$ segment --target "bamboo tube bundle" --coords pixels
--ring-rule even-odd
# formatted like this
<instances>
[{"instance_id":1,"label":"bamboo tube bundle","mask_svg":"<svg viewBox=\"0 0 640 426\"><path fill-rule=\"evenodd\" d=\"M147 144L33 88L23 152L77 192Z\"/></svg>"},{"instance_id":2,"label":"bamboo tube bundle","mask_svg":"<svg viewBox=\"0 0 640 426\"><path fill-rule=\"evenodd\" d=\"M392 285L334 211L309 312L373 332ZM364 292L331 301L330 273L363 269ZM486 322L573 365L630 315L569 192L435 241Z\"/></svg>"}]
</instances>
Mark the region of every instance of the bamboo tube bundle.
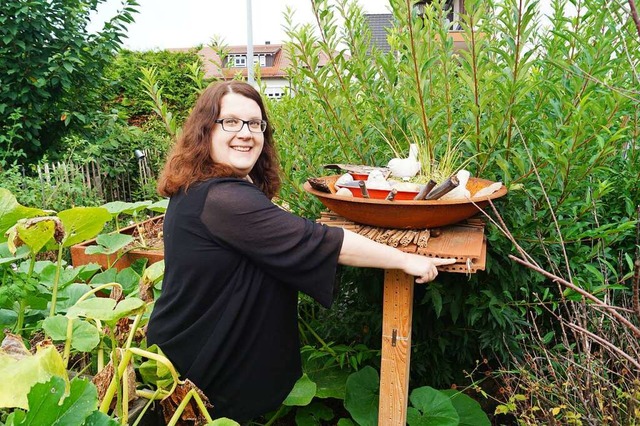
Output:
<instances>
[{"instance_id":1,"label":"bamboo tube bundle","mask_svg":"<svg viewBox=\"0 0 640 426\"><path fill-rule=\"evenodd\" d=\"M399 244L401 240L407 232L406 230L396 230L390 237L387 243L387 245L394 247L398 247Z\"/></svg>"},{"instance_id":2,"label":"bamboo tube bundle","mask_svg":"<svg viewBox=\"0 0 640 426\"><path fill-rule=\"evenodd\" d=\"M377 237L375 241L376 241L383 244L387 244L388 241L395 231L396 230L390 229L386 229Z\"/></svg>"},{"instance_id":3,"label":"bamboo tube bundle","mask_svg":"<svg viewBox=\"0 0 640 426\"><path fill-rule=\"evenodd\" d=\"M414 239L419 233L418 231L412 230L407 230L400 240L399 244L406 247L411 243L412 243Z\"/></svg>"},{"instance_id":4,"label":"bamboo tube bundle","mask_svg":"<svg viewBox=\"0 0 640 426\"><path fill-rule=\"evenodd\" d=\"M430 234L429 230L425 229L425 230L420 231L417 237L416 245L419 247L426 247L430 236Z\"/></svg>"},{"instance_id":5,"label":"bamboo tube bundle","mask_svg":"<svg viewBox=\"0 0 640 426\"><path fill-rule=\"evenodd\" d=\"M423 200L433 189L436 185L437 183L433 180L432 179L426 184L425 184L414 198L414 200Z\"/></svg>"},{"instance_id":6,"label":"bamboo tube bundle","mask_svg":"<svg viewBox=\"0 0 640 426\"><path fill-rule=\"evenodd\" d=\"M459 185L459 179L455 176L451 176L446 180L442 183L434 188L426 195L425 200L436 200L440 198L446 194L451 191Z\"/></svg>"}]
</instances>

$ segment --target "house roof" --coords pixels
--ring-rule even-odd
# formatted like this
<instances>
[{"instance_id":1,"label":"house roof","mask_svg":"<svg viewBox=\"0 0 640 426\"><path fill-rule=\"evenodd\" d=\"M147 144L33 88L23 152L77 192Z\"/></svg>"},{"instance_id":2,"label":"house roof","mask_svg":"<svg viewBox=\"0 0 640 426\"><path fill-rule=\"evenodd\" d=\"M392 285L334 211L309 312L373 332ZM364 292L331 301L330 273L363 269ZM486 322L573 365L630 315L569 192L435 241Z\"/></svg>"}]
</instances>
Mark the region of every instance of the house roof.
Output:
<instances>
[{"instance_id":1,"label":"house roof","mask_svg":"<svg viewBox=\"0 0 640 426\"><path fill-rule=\"evenodd\" d=\"M288 54L283 44L266 44L262 45L253 45L253 51L254 55L264 54L269 55L274 55L273 65L268 67L260 67L260 75L262 79L287 78L287 70L291 65L291 61ZM219 56L213 48L207 46L200 49L197 53L203 60L203 66L206 78L232 79L239 73L246 77L247 75L247 68L223 67ZM225 49L229 55L238 54L247 54L247 45L237 45L235 46L226 46ZM328 57L321 52L319 60L319 66L324 66L328 61ZM193 50L189 48L174 48L168 50L176 52L181 52Z\"/></svg>"},{"instance_id":2,"label":"house roof","mask_svg":"<svg viewBox=\"0 0 640 426\"><path fill-rule=\"evenodd\" d=\"M375 46L380 50L385 53L390 51L390 47L387 40L387 30L393 26L393 14L365 14L371 33L371 45L369 49L369 53L371 52L371 48ZM448 31L449 37L454 41L454 50L458 51L462 49L469 50L468 45L463 36L463 32L458 29L453 29ZM463 1L458 0L460 13L465 13L464 5ZM459 28L459 26L454 26L454 28Z\"/></svg>"},{"instance_id":3,"label":"house roof","mask_svg":"<svg viewBox=\"0 0 640 426\"><path fill-rule=\"evenodd\" d=\"M371 33L371 44L380 50L385 53L390 51L390 47L387 40L387 29L392 27L393 23L393 14L364 14L365 17L368 23Z\"/></svg>"}]
</instances>

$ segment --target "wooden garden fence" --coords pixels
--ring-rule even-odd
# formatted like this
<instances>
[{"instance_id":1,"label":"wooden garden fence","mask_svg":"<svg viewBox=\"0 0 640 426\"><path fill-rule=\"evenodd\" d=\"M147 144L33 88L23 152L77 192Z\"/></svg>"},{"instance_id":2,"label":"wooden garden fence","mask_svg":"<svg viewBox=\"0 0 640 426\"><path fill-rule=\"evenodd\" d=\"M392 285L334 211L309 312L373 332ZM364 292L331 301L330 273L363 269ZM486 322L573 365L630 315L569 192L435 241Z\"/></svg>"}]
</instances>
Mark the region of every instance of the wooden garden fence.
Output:
<instances>
[{"instance_id":1,"label":"wooden garden fence","mask_svg":"<svg viewBox=\"0 0 640 426\"><path fill-rule=\"evenodd\" d=\"M123 172L113 173L116 168L107 161L91 160L81 164L69 161L61 162L44 163L37 166L37 171L41 186L43 201L46 193L51 193L50 189L74 185L80 185L83 195L87 197L94 194L107 202L119 200L124 201L133 201L136 190L140 193L140 189L148 184L153 177L148 158L149 153L145 150L139 150L137 175L132 167L125 167L121 164L119 168Z\"/></svg>"}]
</instances>

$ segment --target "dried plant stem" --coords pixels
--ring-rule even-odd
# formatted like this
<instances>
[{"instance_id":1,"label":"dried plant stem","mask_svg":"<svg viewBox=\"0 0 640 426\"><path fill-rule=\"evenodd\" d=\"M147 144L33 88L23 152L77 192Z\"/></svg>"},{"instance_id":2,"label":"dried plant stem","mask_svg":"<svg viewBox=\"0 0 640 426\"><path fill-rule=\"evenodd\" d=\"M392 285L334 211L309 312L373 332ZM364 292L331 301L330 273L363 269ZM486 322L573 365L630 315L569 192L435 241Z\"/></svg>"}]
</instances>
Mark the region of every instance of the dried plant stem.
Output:
<instances>
[{"instance_id":1,"label":"dried plant stem","mask_svg":"<svg viewBox=\"0 0 640 426\"><path fill-rule=\"evenodd\" d=\"M633 297L632 303L634 313L640 318L640 206L638 206L637 211L636 236L636 246L634 266L634 274L632 283Z\"/></svg>"},{"instance_id":2,"label":"dried plant stem","mask_svg":"<svg viewBox=\"0 0 640 426\"><path fill-rule=\"evenodd\" d=\"M578 325L571 323L567 322L566 324L571 328L577 331L586 335L595 341L609 349L612 352L617 354L626 359L636 367L636 369L640 370L640 363L628 354L607 340L589 331Z\"/></svg>"},{"instance_id":3,"label":"dried plant stem","mask_svg":"<svg viewBox=\"0 0 640 426\"><path fill-rule=\"evenodd\" d=\"M419 103L421 110L421 117L427 143L429 154L429 159L433 159L434 155L432 143L430 143L430 130L428 122L427 115L425 108L425 103L423 97L423 88L420 77L421 74L419 70L418 59L415 54L416 50L416 42L414 34L413 25L411 24L412 18L412 2L406 0L407 20L410 39L411 56L414 74L416 81L416 89L419 99Z\"/></svg>"},{"instance_id":4,"label":"dried plant stem","mask_svg":"<svg viewBox=\"0 0 640 426\"><path fill-rule=\"evenodd\" d=\"M611 315L629 328L636 337L640 338L640 329L619 313L611 306L603 302L599 299L588 292L570 282L563 279L527 261L512 255L507 256L516 262L533 270L574 291L594 302L596 306L603 308Z\"/></svg>"}]
</instances>

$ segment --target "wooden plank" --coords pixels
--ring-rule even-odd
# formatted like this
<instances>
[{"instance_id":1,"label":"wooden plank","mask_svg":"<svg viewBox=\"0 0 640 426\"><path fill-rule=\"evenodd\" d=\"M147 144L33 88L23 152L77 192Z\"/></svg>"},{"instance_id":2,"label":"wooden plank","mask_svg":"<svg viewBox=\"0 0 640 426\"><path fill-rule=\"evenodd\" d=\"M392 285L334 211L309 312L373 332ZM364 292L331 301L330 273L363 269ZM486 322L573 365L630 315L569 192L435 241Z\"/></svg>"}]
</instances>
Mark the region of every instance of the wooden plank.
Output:
<instances>
[{"instance_id":1,"label":"wooden plank","mask_svg":"<svg viewBox=\"0 0 640 426\"><path fill-rule=\"evenodd\" d=\"M455 257L461 259L465 257L478 258L482 255L482 245L484 237L483 228L453 225L442 229L442 231L437 237L433 231L424 254L431 254L446 257Z\"/></svg>"},{"instance_id":2,"label":"wooden plank","mask_svg":"<svg viewBox=\"0 0 640 426\"><path fill-rule=\"evenodd\" d=\"M378 424L388 426L406 426L408 399L410 356L413 304L414 278L399 270L385 270L382 335L382 351L379 410Z\"/></svg>"},{"instance_id":3,"label":"wooden plank","mask_svg":"<svg viewBox=\"0 0 640 426\"><path fill-rule=\"evenodd\" d=\"M465 225L454 225L442 228L438 234L433 233L426 247L422 247L417 250L418 253L429 256L448 257L455 257L457 260L455 264L438 267L441 271L465 273L473 273L479 270L484 270L486 265L486 239L484 235L484 227L473 225L463 224Z\"/></svg>"},{"instance_id":4,"label":"wooden plank","mask_svg":"<svg viewBox=\"0 0 640 426\"><path fill-rule=\"evenodd\" d=\"M478 218L472 218L457 224L434 229L396 230L356 224L331 211L321 212L321 216L318 222L330 226L336 226L351 230L375 241L392 246L407 252L416 253L428 256L447 257L454 257L458 260L455 264L438 267L440 271L470 274L486 268L486 239L484 235L485 222Z\"/></svg>"}]
</instances>

